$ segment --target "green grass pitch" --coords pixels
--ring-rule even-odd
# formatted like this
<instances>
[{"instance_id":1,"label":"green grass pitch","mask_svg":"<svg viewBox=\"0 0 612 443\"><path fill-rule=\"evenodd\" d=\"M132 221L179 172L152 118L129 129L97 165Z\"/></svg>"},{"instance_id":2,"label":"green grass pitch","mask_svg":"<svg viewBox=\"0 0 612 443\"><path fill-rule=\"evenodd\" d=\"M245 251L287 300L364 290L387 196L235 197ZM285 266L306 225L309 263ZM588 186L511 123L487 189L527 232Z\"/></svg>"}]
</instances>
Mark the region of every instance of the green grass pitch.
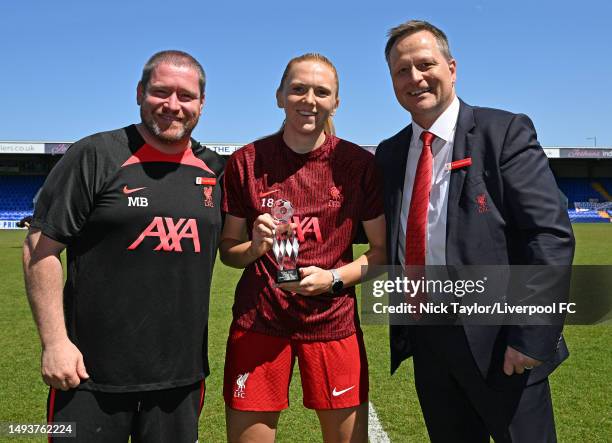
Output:
<instances>
[{"instance_id":1,"label":"green grass pitch","mask_svg":"<svg viewBox=\"0 0 612 443\"><path fill-rule=\"evenodd\" d=\"M21 246L25 231L0 231L0 335L1 339L0 374L0 422L44 422L48 388L42 382L39 369L40 347L37 334L25 296L21 268ZM600 326L567 326L564 332L572 355L551 377L551 381L559 442L606 442L612 440L612 328L608 325ZM412 381L412 363L407 361L394 377L389 376L389 358L386 326L366 325L364 330L370 365L370 398L376 409L384 430L394 442L416 442L427 441L426 433ZM225 442L224 406L221 393L225 343L231 318L234 286L241 272L217 263L214 276L210 315L210 358L212 375L207 379L206 399L200 423L200 442ZM291 407L282 414L278 431L278 442L304 442L321 441L318 422L315 413L302 407L299 373L295 372L290 395ZM574 228L577 240L576 264L612 264L612 225L576 224ZM30 441L25 438L10 441ZM0 436L0 442L8 438ZM44 441L40 438L31 441Z\"/></svg>"}]
</instances>

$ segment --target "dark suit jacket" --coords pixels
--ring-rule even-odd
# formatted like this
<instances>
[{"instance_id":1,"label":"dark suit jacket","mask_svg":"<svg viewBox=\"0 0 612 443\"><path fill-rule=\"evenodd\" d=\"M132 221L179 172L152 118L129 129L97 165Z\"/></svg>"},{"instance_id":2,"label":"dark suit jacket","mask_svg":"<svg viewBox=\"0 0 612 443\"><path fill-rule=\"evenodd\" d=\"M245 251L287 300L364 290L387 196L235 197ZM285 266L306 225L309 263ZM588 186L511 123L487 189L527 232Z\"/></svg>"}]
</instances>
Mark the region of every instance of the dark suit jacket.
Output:
<instances>
[{"instance_id":1,"label":"dark suit jacket","mask_svg":"<svg viewBox=\"0 0 612 443\"><path fill-rule=\"evenodd\" d=\"M557 187L544 152L538 142L534 126L527 116L489 108L472 107L461 101L452 155L453 161L471 157L473 165L452 171L448 197L446 244L446 265L526 265L533 264L569 265L573 261L574 240L570 222L565 208L561 204ZM501 334L509 345L529 356L546 362L531 372L529 382L533 383L546 377L569 354L561 333L563 326L476 326L464 325L465 331L471 351L483 376L487 374L491 361L493 345ZM399 223L407 156L413 128L409 125L394 136L382 142L376 150L376 161L383 172L387 229L387 247L389 264L397 265ZM391 356L391 372L395 371L404 359L412 355L409 326L391 326L390 334ZM487 210L482 212L482 194L486 197Z\"/></svg>"}]
</instances>

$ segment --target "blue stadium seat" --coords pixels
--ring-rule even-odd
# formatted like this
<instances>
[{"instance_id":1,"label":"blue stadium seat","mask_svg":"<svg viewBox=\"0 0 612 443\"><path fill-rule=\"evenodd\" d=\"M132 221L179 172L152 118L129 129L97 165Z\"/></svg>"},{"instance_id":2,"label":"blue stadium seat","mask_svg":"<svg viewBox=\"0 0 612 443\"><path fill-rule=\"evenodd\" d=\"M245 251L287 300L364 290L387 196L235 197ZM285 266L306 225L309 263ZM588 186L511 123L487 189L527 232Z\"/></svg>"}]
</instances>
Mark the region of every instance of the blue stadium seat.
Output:
<instances>
[{"instance_id":1,"label":"blue stadium seat","mask_svg":"<svg viewBox=\"0 0 612 443\"><path fill-rule=\"evenodd\" d=\"M44 182L45 176L0 176L0 219L5 220L19 220L33 213L33 198L38 190Z\"/></svg>"},{"instance_id":2,"label":"blue stadium seat","mask_svg":"<svg viewBox=\"0 0 612 443\"><path fill-rule=\"evenodd\" d=\"M570 209L568 212L571 223L608 223L612 222L612 219L603 217L596 211L577 211L574 209Z\"/></svg>"},{"instance_id":3,"label":"blue stadium seat","mask_svg":"<svg viewBox=\"0 0 612 443\"><path fill-rule=\"evenodd\" d=\"M602 185L607 191L607 192L612 194L612 179L606 178L589 179L587 178L558 178L557 181L559 187L568 199L570 208L574 207L574 202L585 202L594 201L603 202L607 201L603 195L593 188L593 183L596 182Z\"/></svg>"}]
</instances>

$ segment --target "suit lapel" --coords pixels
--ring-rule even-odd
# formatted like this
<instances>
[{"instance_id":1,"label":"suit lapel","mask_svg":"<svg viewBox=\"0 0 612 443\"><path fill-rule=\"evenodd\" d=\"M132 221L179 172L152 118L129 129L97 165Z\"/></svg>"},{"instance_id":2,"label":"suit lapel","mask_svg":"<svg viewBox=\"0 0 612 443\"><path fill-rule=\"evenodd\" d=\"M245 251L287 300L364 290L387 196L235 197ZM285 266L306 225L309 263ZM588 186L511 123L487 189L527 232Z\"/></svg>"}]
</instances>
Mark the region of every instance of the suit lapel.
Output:
<instances>
[{"instance_id":1,"label":"suit lapel","mask_svg":"<svg viewBox=\"0 0 612 443\"><path fill-rule=\"evenodd\" d=\"M392 164L389 170L390 176L390 188L392 193L392 197L391 201L392 205L392 221L393 231L391 234L391 257L394 262L397 258L397 252L398 238L400 230L400 220L403 195L404 182L406 171L407 156L412 136L412 125L408 125L403 131L398 141L393 148L392 160Z\"/></svg>"},{"instance_id":2,"label":"suit lapel","mask_svg":"<svg viewBox=\"0 0 612 443\"><path fill-rule=\"evenodd\" d=\"M449 189L447 213L446 246L446 260L447 264L452 264L452 257L455 255L451 249L456 243L453 238L458 209L458 205L467 173L467 168L452 170ZM452 161L461 160L471 156L472 142L474 136L471 132L475 126L473 108L466 104L460 100L460 108L453 147Z\"/></svg>"}]
</instances>

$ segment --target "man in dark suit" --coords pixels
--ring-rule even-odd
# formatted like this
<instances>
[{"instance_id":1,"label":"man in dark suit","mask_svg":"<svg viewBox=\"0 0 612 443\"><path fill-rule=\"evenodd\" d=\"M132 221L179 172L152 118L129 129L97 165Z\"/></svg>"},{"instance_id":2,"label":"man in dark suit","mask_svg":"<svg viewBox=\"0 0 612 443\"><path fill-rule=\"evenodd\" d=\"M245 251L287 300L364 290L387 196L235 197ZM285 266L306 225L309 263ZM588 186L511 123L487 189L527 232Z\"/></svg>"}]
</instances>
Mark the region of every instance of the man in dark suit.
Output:
<instances>
[{"instance_id":1,"label":"man in dark suit","mask_svg":"<svg viewBox=\"0 0 612 443\"><path fill-rule=\"evenodd\" d=\"M385 53L398 102L412 115L412 124L381 143L376 152L377 161L384 173L389 264L401 265L570 265L573 259L574 239L568 217L560 202L556 184L532 123L527 116L494 109L468 106L455 95L456 61L452 58L445 33L427 22L410 21L390 30ZM431 441L440 442L488 442L491 435L496 441L540 442L556 441L548 376L569 354L561 333L562 326L510 325L486 326L463 323L458 326L391 326L392 373L406 357L413 356L417 392Z\"/></svg>"}]
</instances>

